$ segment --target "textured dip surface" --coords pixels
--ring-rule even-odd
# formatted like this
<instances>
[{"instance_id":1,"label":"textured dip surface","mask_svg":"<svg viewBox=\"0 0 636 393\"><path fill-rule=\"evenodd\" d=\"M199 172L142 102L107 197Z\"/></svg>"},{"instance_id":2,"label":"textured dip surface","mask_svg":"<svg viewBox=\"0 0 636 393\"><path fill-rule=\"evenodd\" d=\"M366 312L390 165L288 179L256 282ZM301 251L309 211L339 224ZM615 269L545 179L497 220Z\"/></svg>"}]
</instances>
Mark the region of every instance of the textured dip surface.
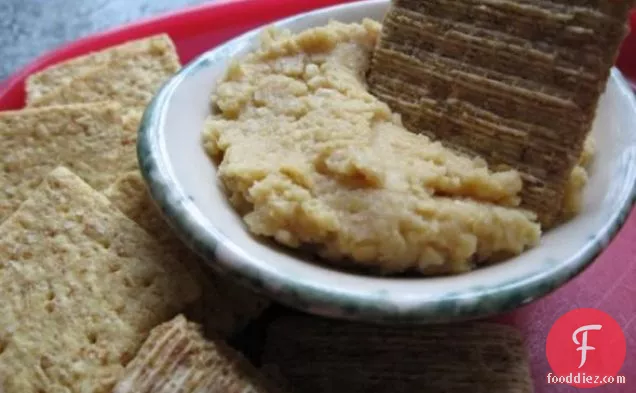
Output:
<instances>
[{"instance_id":1,"label":"textured dip surface","mask_svg":"<svg viewBox=\"0 0 636 393\"><path fill-rule=\"evenodd\" d=\"M297 247L307 245L325 259L336 263L353 262L383 273L394 273L412 270L428 274L468 271L481 262L497 260L520 253L538 242L542 231L534 215L518 208L522 181L517 171L491 171L483 160L463 156L422 135L417 135L404 129L398 114L368 92L365 75L381 27L379 23L367 20L360 24L333 23L296 34L267 30L259 49L232 65L212 96L214 112L205 126L204 143L207 151L219 164L218 174L229 193L230 200L254 234L270 237L286 246Z\"/></svg>"}]
</instances>

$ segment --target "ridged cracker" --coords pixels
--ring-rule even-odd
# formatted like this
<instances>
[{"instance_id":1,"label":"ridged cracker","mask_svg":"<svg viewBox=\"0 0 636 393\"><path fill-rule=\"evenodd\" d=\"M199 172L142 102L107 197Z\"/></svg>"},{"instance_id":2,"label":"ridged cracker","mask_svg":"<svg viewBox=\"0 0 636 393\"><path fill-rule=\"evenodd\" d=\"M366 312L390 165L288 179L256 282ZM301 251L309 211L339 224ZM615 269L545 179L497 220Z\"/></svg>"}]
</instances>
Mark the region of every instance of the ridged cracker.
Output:
<instances>
[{"instance_id":1,"label":"ridged cracker","mask_svg":"<svg viewBox=\"0 0 636 393\"><path fill-rule=\"evenodd\" d=\"M567 180L582 151L584 141L592 126L599 98L604 89L621 41L625 35L627 15L634 1L610 1L572 5L564 0L474 0L466 1L444 0L395 0L384 21L383 31L368 78L371 91L403 116L404 123L409 129L430 135L457 149L484 157L493 166L504 165L518 169L524 178L523 204L538 213L543 224L549 227L558 215Z\"/></svg>"},{"instance_id":2,"label":"ridged cracker","mask_svg":"<svg viewBox=\"0 0 636 393\"><path fill-rule=\"evenodd\" d=\"M198 256L192 252L181 242L162 217L148 193L144 182L139 172L135 171L123 175L109 188L104 193L121 211L147 231L179 257L191 270L198 279L203 290L201 298L193 304L188 314L196 321L202 323L206 334L219 334L227 338L242 329L253 319L262 313L269 305L268 300L216 273L212 272Z\"/></svg>"},{"instance_id":3,"label":"ridged cracker","mask_svg":"<svg viewBox=\"0 0 636 393\"><path fill-rule=\"evenodd\" d=\"M0 226L0 388L4 393L79 392L108 393L151 329L172 317L199 295L199 288L178 260L165 251L159 243L114 207L106 198L64 167L54 169L21 207Z\"/></svg>"},{"instance_id":4,"label":"ridged cracker","mask_svg":"<svg viewBox=\"0 0 636 393\"><path fill-rule=\"evenodd\" d=\"M36 187L49 172L60 165L67 166L93 187L99 190L106 188L121 174L137 168L137 161L135 152L136 138L136 128L122 119L122 106L116 103L105 103L83 104L33 109L27 109L0 113L0 216L0 222L24 201L32 189Z\"/></svg>"},{"instance_id":5,"label":"ridged cracker","mask_svg":"<svg viewBox=\"0 0 636 393\"><path fill-rule=\"evenodd\" d=\"M198 325L188 321L180 314L172 320L157 327L153 330L135 358L128 366L125 374L112 393L136 393L173 392L188 393L201 392L262 393L280 391L268 383L249 362L238 353L217 339L210 341L203 338Z\"/></svg>"},{"instance_id":6,"label":"ridged cracker","mask_svg":"<svg viewBox=\"0 0 636 393\"><path fill-rule=\"evenodd\" d=\"M533 391L527 354L519 333L511 327L488 323L467 323L459 325L404 326L385 326L353 323L301 316L291 316L274 321L269 327L262 363L274 365L297 391L305 393L321 392L376 393L448 392L457 393L529 393Z\"/></svg>"},{"instance_id":7,"label":"ridged cracker","mask_svg":"<svg viewBox=\"0 0 636 393\"><path fill-rule=\"evenodd\" d=\"M175 54L174 45L168 35L163 34L153 36L129 42L72 59L63 63L57 64L29 76L26 81L27 99L27 105L31 105L39 99L66 85L79 76L100 67L136 58L141 58L154 53L164 53L174 58L170 61L179 64Z\"/></svg>"}]
</instances>

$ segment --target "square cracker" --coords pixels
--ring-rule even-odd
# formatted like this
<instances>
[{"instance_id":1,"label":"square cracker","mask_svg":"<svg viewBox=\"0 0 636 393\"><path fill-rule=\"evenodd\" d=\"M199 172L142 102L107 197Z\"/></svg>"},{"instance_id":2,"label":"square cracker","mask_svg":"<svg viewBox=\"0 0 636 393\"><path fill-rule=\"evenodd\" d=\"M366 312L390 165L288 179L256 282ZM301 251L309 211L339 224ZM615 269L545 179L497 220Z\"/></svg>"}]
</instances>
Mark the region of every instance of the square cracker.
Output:
<instances>
[{"instance_id":1,"label":"square cracker","mask_svg":"<svg viewBox=\"0 0 636 393\"><path fill-rule=\"evenodd\" d=\"M179 62L173 43L167 34L161 34L146 38L132 41L73 59L50 67L28 77L26 82L27 98L27 106L31 104L42 97L69 83L78 76L95 69L112 63L116 65L120 62L125 62L129 59L139 58L148 56L152 57L162 53L165 57L167 64L171 63L178 66Z\"/></svg>"},{"instance_id":2,"label":"square cracker","mask_svg":"<svg viewBox=\"0 0 636 393\"><path fill-rule=\"evenodd\" d=\"M109 100L117 101L127 107L137 107L146 105L161 85L180 68L180 64L172 46L165 46L131 57L123 57L112 60L108 63L91 69L75 76L66 84L55 89L48 93L29 100L29 106L37 107Z\"/></svg>"},{"instance_id":3,"label":"square cracker","mask_svg":"<svg viewBox=\"0 0 636 393\"><path fill-rule=\"evenodd\" d=\"M198 301L194 303L188 313L189 317L202 324L207 335L217 334L227 338L242 329L252 320L260 315L269 305L269 300L238 284L214 272L194 253L187 248L176 236L155 206L138 171L134 171L121 176L111 187L103 191L109 200L126 215L147 231L168 248L173 254L178 256L188 266L199 281L202 288L202 295Z\"/></svg>"},{"instance_id":4,"label":"square cracker","mask_svg":"<svg viewBox=\"0 0 636 393\"><path fill-rule=\"evenodd\" d=\"M123 121L121 105L112 102L52 107L4 112L0 112L0 167L0 222L16 209L19 205L50 171L60 165L69 167L94 188L102 190L115 181L118 175L137 168L137 161L135 151L136 131L132 116L126 117L127 121Z\"/></svg>"},{"instance_id":5,"label":"square cracker","mask_svg":"<svg viewBox=\"0 0 636 393\"><path fill-rule=\"evenodd\" d=\"M127 367L125 374L115 387L112 393L138 393L171 392L191 393L196 392L239 392L262 393L279 391L261 376L255 368L237 352L226 345L219 339L209 341L203 338L198 325L188 321L184 316L180 315L172 320L153 329L137 355Z\"/></svg>"},{"instance_id":6,"label":"square cracker","mask_svg":"<svg viewBox=\"0 0 636 393\"><path fill-rule=\"evenodd\" d=\"M174 316L185 304L194 300L200 294L196 283L179 262L171 256L150 236L120 212L101 194L97 192L66 168L61 167L52 171L16 212L0 225L0 355L0 390L5 393L76 392L108 393L153 327Z\"/></svg>"},{"instance_id":7,"label":"square cracker","mask_svg":"<svg viewBox=\"0 0 636 393\"><path fill-rule=\"evenodd\" d=\"M435 0L393 0L384 19L382 34L374 53L368 77L370 91L402 115L403 124L411 131L426 134L453 148L482 157L493 167L511 167L519 171L525 184L521 194L523 206L536 212L544 228L552 226L558 216L568 179L582 151L584 142L592 127L599 99L604 90L620 45L627 31L627 22L634 0L608 1L473 0L469 1Z\"/></svg>"},{"instance_id":8,"label":"square cracker","mask_svg":"<svg viewBox=\"0 0 636 393\"><path fill-rule=\"evenodd\" d=\"M428 392L515 393L532 393L533 389L528 356L519 332L511 327L490 323L472 323L426 326L415 330L412 326L395 326L363 324L304 316L289 316L280 318L272 323L268 329L263 358L266 367L277 369L294 388L303 393L323 392L374 393L388 392L397 393Z\"/></svg>"}]
</instances>

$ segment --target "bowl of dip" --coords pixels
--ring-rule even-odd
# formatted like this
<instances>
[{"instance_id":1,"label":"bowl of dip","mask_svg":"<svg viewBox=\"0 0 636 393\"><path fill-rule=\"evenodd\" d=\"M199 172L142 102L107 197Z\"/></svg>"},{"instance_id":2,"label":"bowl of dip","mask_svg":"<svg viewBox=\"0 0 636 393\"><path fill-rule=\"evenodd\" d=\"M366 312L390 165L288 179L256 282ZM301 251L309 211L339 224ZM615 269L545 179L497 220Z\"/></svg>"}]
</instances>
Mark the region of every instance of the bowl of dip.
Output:
<instances>
[{"instance_id":1,"label":"bowl of dip","mask_svg":"<svg viewBox=\"0 0 636 393\"><path fill-rule=\"evenodd\" d=\"M590 141L568 184L562 224L543 233L532 214L517 207L521 181L514 171L492 172L482 160L464 157L425 137L407 132L396 113L366 90L364 77L389 1L373 0L328 8L282 20L271 27L254 30L197 57L162 87L146 110L139 132L138 152L141 169L152 196L177 234L214 268L284 304L311 313L331 317L374 321L432 323L471 319L506 312L548 294L584 270L609 243L625 221L634 201L636 178L636 102L622 74L614 68L599 106Z\"/></svg>"}]
</instances>

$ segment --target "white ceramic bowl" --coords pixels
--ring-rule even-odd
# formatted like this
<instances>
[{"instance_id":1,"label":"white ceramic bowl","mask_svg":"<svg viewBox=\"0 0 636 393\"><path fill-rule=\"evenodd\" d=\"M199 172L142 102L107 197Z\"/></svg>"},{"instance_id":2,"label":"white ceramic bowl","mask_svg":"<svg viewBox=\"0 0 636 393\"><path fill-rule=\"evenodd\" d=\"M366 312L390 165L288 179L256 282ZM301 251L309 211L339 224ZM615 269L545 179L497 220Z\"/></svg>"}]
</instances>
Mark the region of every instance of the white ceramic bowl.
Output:
<instances>
[{"instance_id":1,"label":"white ceramic bowl","mask_svg":"<svg viewBox=\"0 0 636 393\"><path fill-rule=\"evenodd\" d=\"M230 60L244 55L257 46L259 31L253 31L205 53L185 67L162 88L146 111L140 130L138 152L142 170L152 195L182 239L205 258L214 267L290 306L324 316L381 321L442 322L486 316L509 310L543 296L568 281L588 266L622 226L633 203L636 183L636 107L633 95L619 71L614 70L600 105L594 129L598 145L598 153L592 168L590 181L586 189L583 211L575 219L545 235L539 246L513 259L458 276L433 278L385 278L356 275L309 263L296 254L286 252L250 235L239 217L228 203L216 176L216 169L202 147L201 136L204 120L210 112L210 95ZM368 17L381 20L388 5L388 0L375 0L333 7L286 19L275 25L297 32L336 19L343 22L356 22Z\"/></svg>"}]
</instances>

